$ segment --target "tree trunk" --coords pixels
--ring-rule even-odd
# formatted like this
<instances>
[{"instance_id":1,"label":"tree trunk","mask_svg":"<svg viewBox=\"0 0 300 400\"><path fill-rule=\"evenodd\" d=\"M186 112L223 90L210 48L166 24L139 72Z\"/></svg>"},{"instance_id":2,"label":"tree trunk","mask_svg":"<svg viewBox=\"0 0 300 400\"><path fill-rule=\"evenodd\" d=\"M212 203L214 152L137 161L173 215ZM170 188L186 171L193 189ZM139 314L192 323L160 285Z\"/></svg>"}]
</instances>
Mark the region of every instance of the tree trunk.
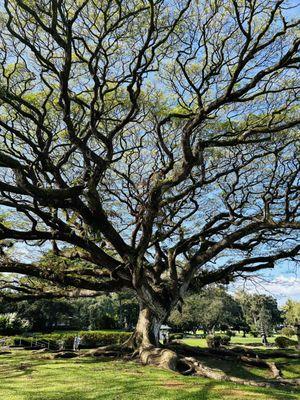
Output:
<instances>
[{"instance_id":1,"label":"tree trunk","mask_svg":"<svg viewBox=\"0 0 300 400\"><path fill-rule=\"evenodd\" d=\"M157 317L150 308L141 303L139 315L136 327L134 332L127 344L131 346L135 349L151 347L160 347L159 336L160 328L166 316Z\"/></svg>"},{"instance_id":2,"label":"tree trunk","mask_svg":"<svg viewBox=\"0 0 300 400\"><path fill-rule=\"evenodd\" d=\"M146 365L147 364L155 365L167 369L178 371L179 365L183 364L186 371L190 366L185 363L180 363L178 356L175 352L162 346L159 342L159 334L161 326L168 316L168 312L165 310L159 314L152 311L148 306L141 302L138 321L134 332L128 341L124 343L123 347L128 348L128 347L134 350L134 354L138 354L141 362ZM163 310L162 306L159 310Z\"/></svg>"},{"instance_id":3,"label":"tree trunk","mask_svg":"<svg viewBox=\"0 0 300 400\"><path fill-rule=\"evenodd\" d=\"M266 346L268 345L267 334L265 327L262 324L261 327L261 337L262 343L265 347Z\"/></svg>"}]
</instances>

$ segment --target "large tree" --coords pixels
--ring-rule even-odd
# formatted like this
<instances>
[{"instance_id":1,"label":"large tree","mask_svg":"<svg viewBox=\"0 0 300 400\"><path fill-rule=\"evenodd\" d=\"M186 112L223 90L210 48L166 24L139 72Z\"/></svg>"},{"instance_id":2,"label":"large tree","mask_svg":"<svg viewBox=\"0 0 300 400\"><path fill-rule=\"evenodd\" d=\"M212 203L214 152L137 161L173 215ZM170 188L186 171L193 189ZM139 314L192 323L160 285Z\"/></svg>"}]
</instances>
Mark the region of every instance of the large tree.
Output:
<instances>
[{"instance_id":1,"label":"large tree","mask_svg":"<svg viewBox=\"0 0 300 400\"><path fill-rule=\"evenodd\" d=\"M3 241L0 271L26 275L29 280L8 279L5 273L2 278L3 295L16 298L56 296L134 290L140 303L140 316L130 344L142 353L146 348L158 346L158 329L174 307L180 306L187 289L195 283L199 289L214 282L226 282L273 266L281 260L296 258L299 253L299 140L299 21L290 19L286 11L288 4L285 0L177 0L173 2L165 0L63 0L1 0L0 119L1 134L0 163L1 168L0 199L2 210L0 237ZM4 247L13 241L35 246L51 244L60 262L25 262L9 255Z\"/></svg>"}]
</instances>

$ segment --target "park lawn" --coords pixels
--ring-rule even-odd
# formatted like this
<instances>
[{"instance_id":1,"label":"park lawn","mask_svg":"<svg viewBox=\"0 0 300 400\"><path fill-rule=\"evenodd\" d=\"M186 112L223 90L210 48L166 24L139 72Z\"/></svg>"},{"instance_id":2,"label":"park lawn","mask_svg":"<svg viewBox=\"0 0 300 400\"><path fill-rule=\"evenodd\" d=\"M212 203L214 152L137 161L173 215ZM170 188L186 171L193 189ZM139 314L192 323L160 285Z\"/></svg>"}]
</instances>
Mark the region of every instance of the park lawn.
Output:
<instances>
[{"instance_id":1,"label":"park lawn","mask_svg":"<svg viewBox=\"0 0 300 400\"><path fill-rule=\"evenodd\" d=\"M231 337L231 344L240 344L242 345L261 344L261 338L259 337L256 338L252 336L248 335L245 337L239 334ZM182 341L187 344L192 346L207 347L206 340L204 339L199 338L195 337L187 337L182 340ZM268 337L268 342L272 345L275 341L276 336L271 336L273 337ZM291 339L296 340L296 336Z\"/></svg>"},{"instance_id":2,"label":"park lawn","mask_svg":"<svg viewBox=\"0 0 300 400\"><path fill-rule=\"evenodd\" d=\"M191 346L195 346L204 348L208 346L207 345L206 339L196 338L185 338L180 340L180 342L182 342Z\"/></svg>"},{"instance_id":3,"label":"park lawn","mask_svg":"<svg viewBox=\"0 0 300 400\"><path fill-rule=\"evenodd\" d=\"M89 357L59 360L52 360L46 359L46 353L35 353L31 351L15 350L10 354L0 355L0 392L2 400L136 400L141 399L148 400L152 399L171 400L241 400L245 399L270 400L300 400L300 393L290 390L248 387L196 377L185 377L176 373L148 366L144 367L134 362L130 362L94 359ZM243 371L245 375L248 375L247 371Z\"/></svg>"}]
</instances>

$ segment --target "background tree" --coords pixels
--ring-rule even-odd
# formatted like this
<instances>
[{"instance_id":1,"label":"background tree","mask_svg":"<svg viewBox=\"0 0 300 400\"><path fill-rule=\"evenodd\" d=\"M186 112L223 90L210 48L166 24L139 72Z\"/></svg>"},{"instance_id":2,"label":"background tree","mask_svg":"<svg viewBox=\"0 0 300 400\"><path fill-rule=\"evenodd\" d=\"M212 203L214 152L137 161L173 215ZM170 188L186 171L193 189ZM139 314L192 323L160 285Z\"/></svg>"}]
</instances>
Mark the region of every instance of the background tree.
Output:
<instances>
[{"instance_id":1,"label":"background tree","mask_svg":"<svg viewBox=\"0 0 300 400\"><path fill-rule=\"evenodd\" d=\"M224 283L274 266L283 259L296 259L299 254L299 124L299 21L286 17L287 1L218 0L208 1L178 0L172 5L166 0L119 1L1 0L0 93L1 132L0 165L1 169L0 202L3 212L0 228L0 239L4 239L0 271L18 273L29 277L27 281L1 279L3 297L24 298L89 295L130 289L135 292L140 304L139 319L129 347L138 348L142 359L151 362L152 349L158 361L158 333L160 325L181 302L190 285L197 281L198 289L217 282ZM38 257L24 260L12 256L14 250L6 248L14 241L48 249L51 244L59 262L40 263ZM177 368L176 354L164 351L169 355L171 368ZM45 284L32 285L32 277Z\"/></svg>"},{"instance_id":2,"label":"background tree","mask_svg":"<svg viewBox=\"0 0 300 400\"><path fill-rule=\"evenodd\" d=\"M284 320L286 324L295 327L295 332L297 336L298 342L298 347L300 350L300 302L298 301L288 300L284 306L283 308L284 314Z\"/></svg>"},{"instance_id":3,"label":"background tree","mask_svg":"<svg viewBox=\"0 0 300 400\"><path fill-rule=\"evenodd\" d=\"M136 323L138 316L138 302L129 291L121 294L103 295L92 298L66 299L51 299L25 300L18 302L3 302L0 306L0 315L16 315L18 321L27 320L26 329L35 332L41 332L57 330L118 329L133 329ZM19 333L19 328L13 333ZM2 320L10 320L10 317Z\"/></svg>"},{"instance_id":4,"label":"background tree","mask_svg":"<svg viewBox=\"0 0 300 400\"><path fill-rule=\"evenodd\" d=\"M271 296L258 294L252 294L245 292L241 292L236 295L238 301L241 306L244 317L247 323L250 327L254 335L261 335L263 344L267 344L267 337L282 320L281 313L278 307L277 302L275 298Z\"/></svg>"},{"instance_id":5,"label":"background tree","mask_svg":"<svg viewBox=\"0 0 300 400\"><path fill-rule=\"evenodd\" d=\"M215 329L223 328L228 329L235 328L241 324L242 318L242 311L240 305L228 294L224 288L220 287L212 287L201 291L200 293L190 295L184 299L184 303L181 312L174 310L169 319L169 323L178 330L189 331L193 331L195 334L198 329L203 329L205 333L213 333Z\"/></svg>"},{"instance_id":6,"label":"background tree","mask_svg":"<svg viewBox=\"0 0 300 400\"><path fill-rule=\"evenodd\" d=\"M73 301L75 309L74 316L77 320L77 326L79 321L81 328L96 330L94 329L125 329L132 328L136 325L138 314L138 304L136 300L130 292L126 292L121 294L115 294L98 296L93 299L84 299ZM84 325L81 323L85 321Z\"/></svg>"},{"instance_id":7,"label":"background tree","mask_svg":"<svg viewBox=\"0 0 300 400\"><path fill-rule=\"evenodd\" d=\"M49 331L66 328L72 326L71 319L74 315L74 306L68 301L63 299L51 300L42 299L34 302L32 301L24 301L15 305L15 311L19 317L30 321L30 327L33 332Z\"/></svg>"}]
</instances>

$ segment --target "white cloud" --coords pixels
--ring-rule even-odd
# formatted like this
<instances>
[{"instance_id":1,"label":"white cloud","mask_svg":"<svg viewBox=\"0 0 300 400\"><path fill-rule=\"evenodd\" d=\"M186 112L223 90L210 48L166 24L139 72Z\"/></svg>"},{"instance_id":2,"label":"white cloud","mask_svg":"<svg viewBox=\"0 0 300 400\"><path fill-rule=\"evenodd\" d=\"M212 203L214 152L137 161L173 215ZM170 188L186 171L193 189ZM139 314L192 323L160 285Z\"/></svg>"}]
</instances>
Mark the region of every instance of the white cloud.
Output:
<instances>
[{"instance_id":1,"label":"white cloud","mask_svg":"<svg viewBox=\"0 0 300 400\"><path fill-rule=\"evenodd\" d=\"M254 280L243 282L239 282L235 283L233 288L235 292L235 290L243 288L248 291L252 293L268 294L276 297L279 303L282 304L288 299L300 300L300 277L295 276L288 276L280 275L272 279L268 279L258 278Z\"/></svg>"},{"instance_id":2,"label":"white cloud","mask_svg":"<svg viewBox=\"0 0 300 400\"><path fill-rule=\"evenodd\" d=\"M277 277L274 280L265 282L263 286L265 290L267 290L270 292L274 293L274 295L285 296L300 296L300 278L296 277L287 277L282 275Z\"/></svg>"}]
</instances>

